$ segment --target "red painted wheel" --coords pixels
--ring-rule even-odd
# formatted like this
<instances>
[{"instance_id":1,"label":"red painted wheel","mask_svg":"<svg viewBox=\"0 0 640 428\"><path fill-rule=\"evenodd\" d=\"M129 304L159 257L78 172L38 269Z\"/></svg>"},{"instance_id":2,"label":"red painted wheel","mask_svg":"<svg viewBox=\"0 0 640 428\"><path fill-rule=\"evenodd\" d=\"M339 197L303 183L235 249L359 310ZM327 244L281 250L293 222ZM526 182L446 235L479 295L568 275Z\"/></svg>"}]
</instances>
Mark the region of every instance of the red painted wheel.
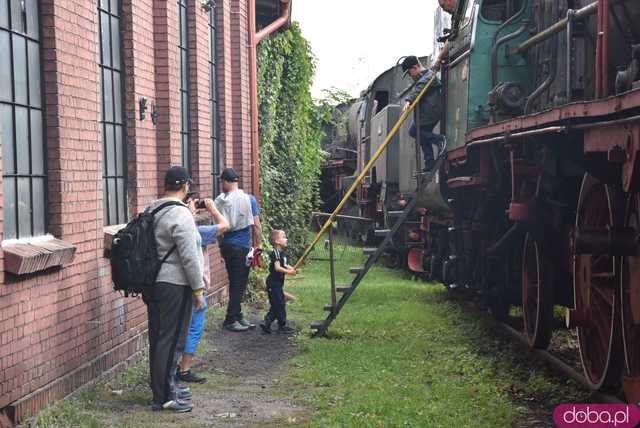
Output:
<instances>
[{"instance_id":1,"label":"red painted wheel","mask_svg":"<svg viewBox=\"0 0 640 428\"><path fill-rule=\"evenodd\" d=\"M624 389L627 400L634 403L640 402L640 256L622 257L620 297L622 321L622 330L626 370L624 384ZM638 233L640 229L640 194L634 194L629 197L625 222L627 227L632 228Z\"/></svg>"},{"instance_id":2,"label":"red painted wheel","mask_svg":"<svg viewBox=\"0 0 640 428\"><path fill-rule=\"evenodd\" d=\"M616 290L619 280L616 258L606 254L575 254L573 262L574 292L575 311L581 321L577 326L580 355L585 376L594 390L609 387L619 382L623 365L619 307ZM619 193L586 173L583 180L579 198L576 216L576 230L589 230L602 231L619 225L622 210Z\"/></svg>"},{"instance_id":3,"label":"red painted wheel","mask_svg":"<svg viewBox=\"0 0 640 428\"><path fill-rule=\"evenodd\" d=\"M537 348L546 349L549 345L552 333L554 297L553 280L553 266L547 254L542 251L542 246L531 235L527 233L524 243L522 265L522 293L524 328L524 332L531 348Z\"/></svg>"}]
</instances>

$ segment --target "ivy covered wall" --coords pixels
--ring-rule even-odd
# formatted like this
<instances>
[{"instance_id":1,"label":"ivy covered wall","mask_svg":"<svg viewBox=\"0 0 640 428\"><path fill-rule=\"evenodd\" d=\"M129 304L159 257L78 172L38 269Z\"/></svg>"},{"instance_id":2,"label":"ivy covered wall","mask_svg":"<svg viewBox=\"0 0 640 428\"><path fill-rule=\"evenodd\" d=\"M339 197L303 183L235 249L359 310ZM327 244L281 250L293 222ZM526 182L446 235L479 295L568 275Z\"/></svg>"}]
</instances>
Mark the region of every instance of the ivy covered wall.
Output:
<instances>
[{"instance_id":1,"label":"ivy covered wall","mask_svg":"<svg viewBox=\"0 0 640 428\"><path fill-rule=\"evenodd\" d=\"M314 61L309 44L302 36L298 24L294 23L291 28L267 39L260 44L258 50L258 82L260 149L260 180L263 230L265 239L271 229L284 229L288 234L290 255L297 256L303 251L308 237L307 227L312 210L317 206L319 198L318 190L322 154L320 144L322 137L322 124L328 116L326 106L314 104L310 91L314 70Z\"/></svg>"}]
</instances>

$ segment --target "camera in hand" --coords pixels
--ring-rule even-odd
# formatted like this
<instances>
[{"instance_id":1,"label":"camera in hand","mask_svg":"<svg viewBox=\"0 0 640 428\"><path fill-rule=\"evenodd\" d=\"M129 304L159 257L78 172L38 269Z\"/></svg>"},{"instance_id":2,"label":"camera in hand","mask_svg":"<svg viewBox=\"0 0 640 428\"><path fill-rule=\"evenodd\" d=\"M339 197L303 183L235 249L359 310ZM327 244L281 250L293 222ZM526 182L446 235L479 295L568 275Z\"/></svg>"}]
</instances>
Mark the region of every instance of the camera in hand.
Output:
<instances>
[{"instance_id":1,"label":"camera in hand","mask_svg":"<svg viewBox=\"0 0 640 428\"><path fill-rule=\"evenodd\" d=\"M196 209L202 209L206 208L205 200L203 199L198 199L200 200L196 200L195 205Z\"/></svg>"},{"instance_id":2,"label":"camera in hand","mask_svg":"<svg viewBox=\"0 0 640 428\"><path fill-rule=\"evenodd\" d=\"M193 199L196 197L197 193L195 192L188 192L183 201L185 204L189 203L189 200Z\"/></svg>"}]
</instances>

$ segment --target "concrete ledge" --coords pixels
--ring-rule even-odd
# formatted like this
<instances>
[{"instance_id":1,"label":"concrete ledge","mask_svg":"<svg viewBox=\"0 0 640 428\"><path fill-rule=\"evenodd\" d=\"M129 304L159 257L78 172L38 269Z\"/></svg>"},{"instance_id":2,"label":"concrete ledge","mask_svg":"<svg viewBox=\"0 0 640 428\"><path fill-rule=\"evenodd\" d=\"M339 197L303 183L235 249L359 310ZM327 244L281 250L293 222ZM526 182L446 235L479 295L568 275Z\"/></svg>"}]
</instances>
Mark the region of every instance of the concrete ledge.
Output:
<instances>
[{"instance_id":1,"label":"concrete ledge","mask_svg":"<svg viewBox=\"0 0 640 428\"><path fill-rule=\"evenodd\" d=\"M103 228L104 236L103 246L104 248L105 254L109 255L108 254L111 249L113 241L115 234L126 226L126 224L121 224L117 225L107 226Z\"/></svg>"}]
</instances>

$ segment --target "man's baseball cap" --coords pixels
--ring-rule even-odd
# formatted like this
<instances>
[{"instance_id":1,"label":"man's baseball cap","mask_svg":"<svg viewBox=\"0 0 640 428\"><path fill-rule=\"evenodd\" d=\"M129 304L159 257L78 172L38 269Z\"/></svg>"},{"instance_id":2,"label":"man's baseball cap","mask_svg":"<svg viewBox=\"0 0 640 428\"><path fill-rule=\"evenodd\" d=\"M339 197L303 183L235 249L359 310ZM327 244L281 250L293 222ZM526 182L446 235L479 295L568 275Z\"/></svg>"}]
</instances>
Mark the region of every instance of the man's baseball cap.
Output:
<instances>
[{"instance_id":1,"label":"man's baseball cap","mask_svg":"<svg viewBox=\"0 0 640 428\"><path fill-rule=\"evenodd\" d=\"M401 68L402 66L403 74L403 78L408 73L409 69L410 69L415 66L421 64L416 56L410 55L412 56L407 56L402 59Z\"/></svg>"},{"instance_id":2,"label":"man's baseball cap","mask_svg":"<svg viewBox=\"0 0 640 428\"><path fill-rule=\"evenodd\" d=\"M234 169L230 168L225 168L222 172L220 176L221 180L223 180L227 182L238 182L239 178L237 174Z\"/></svg>"},{"instance_id":3,"label":"man's baseball cap","mask_svg":"<svg viewBox=\"0 0 640 428\"><path fill-rule=\"evenodd\" d=\"M165 185L182 185L188 181L192 185L193 181L189 175L188 171L184 167L178 166L173 166L166 172L165 177Z\"/></svg>"}]
</instances>

